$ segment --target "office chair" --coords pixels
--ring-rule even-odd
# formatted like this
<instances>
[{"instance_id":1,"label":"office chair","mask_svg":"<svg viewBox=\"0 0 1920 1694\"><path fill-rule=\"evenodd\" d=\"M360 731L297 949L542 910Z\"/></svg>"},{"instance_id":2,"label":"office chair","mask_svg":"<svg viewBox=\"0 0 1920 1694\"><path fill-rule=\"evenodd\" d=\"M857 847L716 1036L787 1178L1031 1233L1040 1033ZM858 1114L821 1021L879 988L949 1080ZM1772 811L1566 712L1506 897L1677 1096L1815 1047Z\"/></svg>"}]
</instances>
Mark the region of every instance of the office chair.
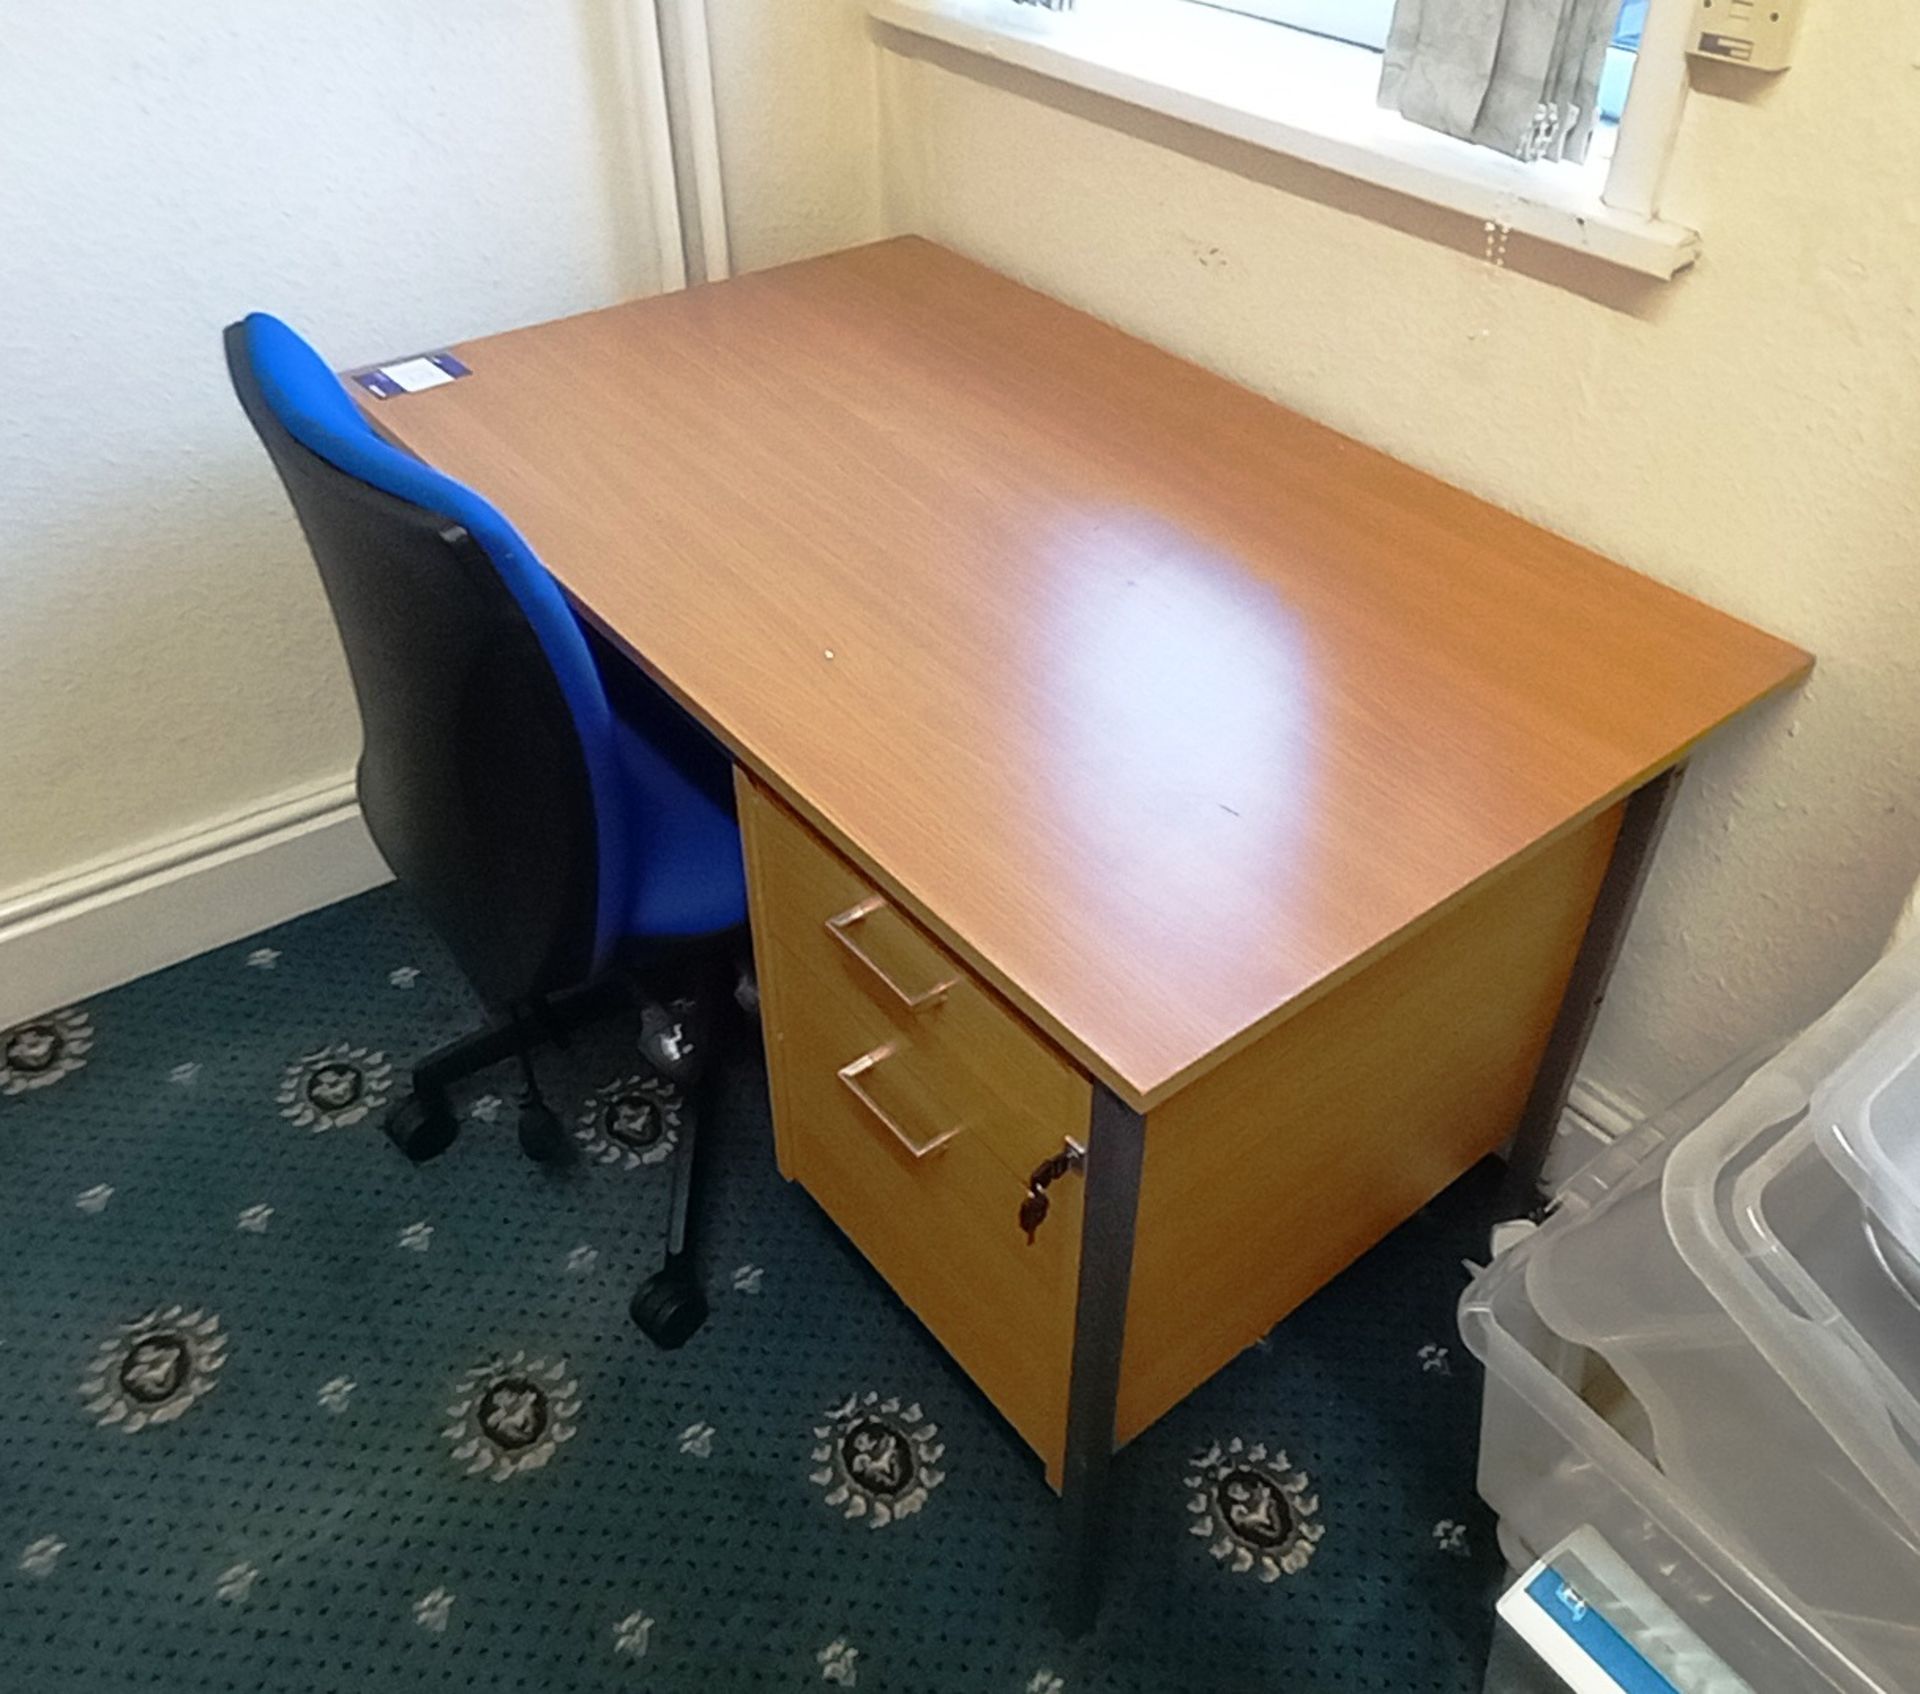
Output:
<instances>
[{"instance_id":1,"label":"office chair","mask_svg":"<svg viewBox=\"0 0 1920 1694\"><path fill-rule=\"evenodd\" d=\"M558 1163L571 1149L564 1128L540 1096L531 1049L611 1009L645 977L693 988L662 1016L650 1000L641 1048L657 1073L693 1096L713 1073L707 1049L723 1016L747 908L727 756L659 690L578 623L559 589L513 526L482 497L382 439L314 349L279 319L256 313L225 330L228 367L240 402L282 479L318 567L347 658L364 730L356 789L371 837L467 977L490 1016L483 1029L422 1059L384 1126L391 1141L416 1162L444 1152L458 1133L448 1086L511 1055L520 1061L520 1145L533 1159ZM699 1100L690 1096L681 1129L664 1263L633 1298L633 1320L661 1347L682 1345L707 1315L693 1256Z\"/></svg>"}]
</instances>

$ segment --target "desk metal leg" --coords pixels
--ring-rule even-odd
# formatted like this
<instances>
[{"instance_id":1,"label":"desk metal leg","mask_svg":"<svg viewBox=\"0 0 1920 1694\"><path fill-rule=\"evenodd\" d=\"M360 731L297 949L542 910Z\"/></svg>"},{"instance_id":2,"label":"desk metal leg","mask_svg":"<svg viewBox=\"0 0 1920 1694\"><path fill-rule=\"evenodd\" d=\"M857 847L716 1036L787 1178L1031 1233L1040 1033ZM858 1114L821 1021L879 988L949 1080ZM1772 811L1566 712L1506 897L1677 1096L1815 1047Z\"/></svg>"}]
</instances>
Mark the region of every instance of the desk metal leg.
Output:
<instances>
[{"instance_id":1,"label":"desk metal leg","mask_svg":"<svg viewBox=\"0 0 1920 1694\"><path fill-rule=\"evenodd\" d=\"M1513 1141L1500 1201L1504 1215L1517 1216L1531 1212L1540 1202L1542 1173L1578 1067L1582 1060L1656 848L1686 767L1677 765L1643 785L1628 800L1615 846L1540 1066Z\"/></svg>"},{"instance_id":2,"label":"desk metal leg","mask_svg":"<svg viewBox=\"0 0 1920 1694\"><path fill-rule=\"evenodd\" d=\"M1114 1444L1117 1401L1144 1146L1145 1119L1099 1084L1095 1085L1087 1145L1083 1225L1062 1487L1061 1569L1056 1598L1056 1620L1068 1634L1084 1634L1097 1615L1105 1566L1109 1478Z\"/></svg>"}]
</instances>

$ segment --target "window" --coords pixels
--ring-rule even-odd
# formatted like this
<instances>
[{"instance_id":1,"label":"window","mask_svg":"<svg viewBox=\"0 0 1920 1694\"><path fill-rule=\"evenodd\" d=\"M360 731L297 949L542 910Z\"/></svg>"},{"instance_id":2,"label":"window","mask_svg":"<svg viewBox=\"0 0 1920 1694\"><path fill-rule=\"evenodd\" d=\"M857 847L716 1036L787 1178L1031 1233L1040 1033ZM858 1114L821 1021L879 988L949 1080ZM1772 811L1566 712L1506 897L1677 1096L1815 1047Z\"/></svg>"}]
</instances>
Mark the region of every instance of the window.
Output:
<instances>
[{"instance_id":1,"label":"window","mask_svg":"<svg viewBox=\"0 0 1920 1694\"><path fill-rule=\"evenodd\" d=\"M1618 123L1622 115L1640 44L1649 0L1623 0L1600 86L1599 103L1600 115L1604 121Z\"/></svg>"},{"instance_id":2,"label":"window","mask_svg":"<svg viewBox=\"0 0 1920 1694\"><path fill-rule=\"evenodd\" d=\"M1267 20L1377 51L1385 47L1395 0L1189 0L1217 8ZM1623 0L1600 86L1599 113L1603 123L1617 124L1623 112L1649 0Z\"/></svg>"},{"instance_id":3,"label":"window","mask_svg":"<svg viewBox=\"0 0 1920 1694\"><path fill-rule=\"evenodd\" d=\"M1223 9L1261 18L1350 43L1376 49L1384 49L1394 7L1393 0L1197 0Z\"/></svg>"},{"instance_id":4,"label":"window","mask_svg":"<svg viewBox=\"0 0 1920 1694\"><path fill-rule=\"evenodd\" d=\"M1685 36L1696 0L1621 0L1595 111L1600 129L1586 158L1556 157L1550 148L1578 115L1541 114L1559 129L1543 137L1544 156L1528 158L1381 104L1382 63L1394 0L866 0L867 9L888 29L881 39L909 53L911 36L945 45L1463 215L1495 234L1507 231L1577 251L1597 261L1663 280L1687 268L1699 254L1698 234L1659 215L1660 188L1686 96Z\"/></svg>"}]
</instances>

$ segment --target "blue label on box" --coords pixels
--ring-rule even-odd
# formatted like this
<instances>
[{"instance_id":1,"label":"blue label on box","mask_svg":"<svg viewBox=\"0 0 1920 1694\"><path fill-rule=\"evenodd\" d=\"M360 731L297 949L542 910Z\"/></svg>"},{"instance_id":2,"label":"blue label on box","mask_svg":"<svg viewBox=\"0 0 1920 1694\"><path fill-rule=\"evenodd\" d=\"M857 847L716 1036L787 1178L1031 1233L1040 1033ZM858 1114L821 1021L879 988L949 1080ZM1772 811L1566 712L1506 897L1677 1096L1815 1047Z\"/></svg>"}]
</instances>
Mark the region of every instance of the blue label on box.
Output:
<instances>
[{"instance_id":1,"label":"blue label on box","mask_svg":"<svg viewBox=\"0 0 1920 1694\"><path fill-rule=\"evenodd\" d=\"M1551 1621L1626 1694L1680 1694L1673 1684L1661 1674L1557 1571L1550 1567L1542 1569L1527 1587L1527 1594Z\"/></svg>"}]
</instances>

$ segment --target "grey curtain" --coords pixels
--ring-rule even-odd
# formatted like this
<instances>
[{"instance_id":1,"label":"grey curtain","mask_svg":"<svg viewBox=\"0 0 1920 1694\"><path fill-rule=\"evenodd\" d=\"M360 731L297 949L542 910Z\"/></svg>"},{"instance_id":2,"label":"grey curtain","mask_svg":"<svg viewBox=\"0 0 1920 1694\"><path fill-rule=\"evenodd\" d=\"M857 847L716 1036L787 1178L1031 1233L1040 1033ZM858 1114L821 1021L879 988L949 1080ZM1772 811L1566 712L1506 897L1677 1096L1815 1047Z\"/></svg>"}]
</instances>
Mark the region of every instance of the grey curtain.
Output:
<instances>
[{"instance_id":1,"label":"grey curtain","mask_svg":"<svg viewBox=\"0 0 1920 1694\"><path fill-rule=\"evenodd\" d=\"M1591 141L1598 87L1619 0L1396 0L1379 92L1380 103L1421 125L1526 159L1584 159Z\"/></svg>"}]
</instances>

